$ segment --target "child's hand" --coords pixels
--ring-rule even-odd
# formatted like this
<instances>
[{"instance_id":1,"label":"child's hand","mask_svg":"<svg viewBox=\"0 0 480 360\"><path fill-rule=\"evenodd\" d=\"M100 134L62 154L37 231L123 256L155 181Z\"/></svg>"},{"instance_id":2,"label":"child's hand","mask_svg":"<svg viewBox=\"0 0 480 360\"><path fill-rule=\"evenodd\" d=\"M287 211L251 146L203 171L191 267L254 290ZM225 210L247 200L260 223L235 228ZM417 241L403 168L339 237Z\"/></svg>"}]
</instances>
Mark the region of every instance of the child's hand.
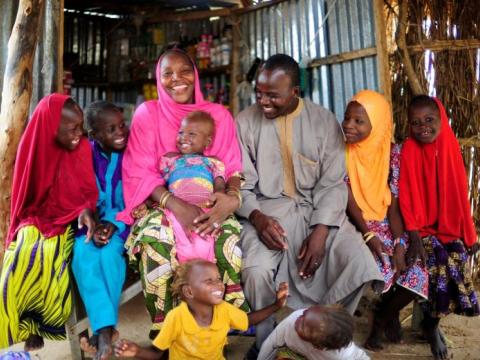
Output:
<instances>
[{"instance_id":1,"label":"child's hand","mask_svg":"<svg viewBox=\"0 0 480 360\"><path fill-rule=\"evenodd\" d=\"M277 299L275 305L279 308L284 308L287 302L287 298L289 294L288 291L289 287L287 282L282 282L281 284L280 282L279 288L276 294Z\"/></svg>"},{"instance_id":2,"label":"child's hand","mask_svg":"<svg viewBox=\"0 0 480 360\"><path fill-rule=\"evenodd\" d=\"M137 355L139 351L140 347L135 343L131 341L124 339L122 339L115 344L115 350L114 348L115 356L118 357L133 357Z\"/></svg>"},{"instance_id":3,"label":"child's hand","mask_svg":"<svg viewBox=\"0 0 480 360\"><path fill-rule=\"evenodd\" d=\"M80 214L78 218L78 228L80 229L84 227L82 226L87 226L87 229L86 242L89 242L93 235L95 230L96 224L91 210L87 208L83 210Z\"/></svg>"},{"instance_id":4,"label":"child's hand","mask_svg":"<svg viewBox=\"0 0 480 360\"><path fill-rule=\"evenodd\" d=\"M411 231L409 233L410 245L407 251L406 256L407 264L409 267L416 263L418 259L423 265L425 265L427 256L424 248L422 239L417 231Z\"/></svg>"},{"instance_id":5,"label":"child's hand","mask_svg":"<svg viewBox=\"0 0 480 360\"><path fill-rule=\"evenodd\" d=\"M108 222L97 225L93 238L95 245L99 246L100 247L104 246L109 243L109 241L114 232L116 228L112 223Z\"/></svg>"},{"instance_id":6,"label":"child's hand","mask_svg":"<svg viewBox=\"0 0 480 360\"><path fill-rule=\"evenodd\" d=\"M476 255L477 251L478 253L480 249L480 244L479 242L475 242L468 250L468 254L471 256L472 256Z\"/></svg>"}]
</instances>

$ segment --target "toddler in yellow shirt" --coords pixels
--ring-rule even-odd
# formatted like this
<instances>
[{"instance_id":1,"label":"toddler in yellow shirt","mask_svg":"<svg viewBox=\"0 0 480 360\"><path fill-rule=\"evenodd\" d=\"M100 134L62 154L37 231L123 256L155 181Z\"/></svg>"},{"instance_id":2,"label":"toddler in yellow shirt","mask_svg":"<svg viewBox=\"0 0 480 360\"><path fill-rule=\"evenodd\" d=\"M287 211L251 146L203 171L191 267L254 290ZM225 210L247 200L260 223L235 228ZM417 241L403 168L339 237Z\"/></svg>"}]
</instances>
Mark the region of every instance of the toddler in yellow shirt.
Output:
<instances>
[{"instance_id":1,"label":"toddler in yellow shirt","mask_svg":"<svg viewBox=\"0 0 480 360\"><path fill-rule=\"evenodd\" d=\"M135 357L139 359L161 359L164 350L169 350L169 359L198 359L219 360L224 359L223 349L227 342L227 335L230 329L245 331L250 325L254 325L264 320L281 308L285 306L288 294L288 283L281 283L277 292L276 302L265 308L248 314L228 303L223 300L225 286L222 281L216 265L206 260L192 260L180 265L177 269L172 287L173 294L182 298L181 304L168 313L160 332L154 340L152 348L142 348L137 344L128 340L120 340L115 347L116 356L129 357Z\"/></svg>"}]
</instances>

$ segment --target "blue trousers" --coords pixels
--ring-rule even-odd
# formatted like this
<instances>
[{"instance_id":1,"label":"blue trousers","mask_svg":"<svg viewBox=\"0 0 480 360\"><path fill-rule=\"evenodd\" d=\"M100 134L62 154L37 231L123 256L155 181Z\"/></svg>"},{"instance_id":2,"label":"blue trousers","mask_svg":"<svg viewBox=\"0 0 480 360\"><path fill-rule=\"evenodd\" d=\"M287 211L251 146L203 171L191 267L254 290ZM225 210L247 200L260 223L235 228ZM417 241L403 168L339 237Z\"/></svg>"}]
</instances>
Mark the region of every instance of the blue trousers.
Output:
<instances>
[{"instance_id":1,"label":"blue trousers","mask_svg":"<svg viewBox=\"0 0 480 360\"><path fill-rule=\"evenodd\" d=\"M114 233L111 238L108 244L100 248L95 246L92 240L85 244L85 235L76 237L73 251L72 270L92 328L95 334L101 329L108 326L115 327L118 321L118 314L119 302L123 285L125 280L126 266L126 262L123 255L124 251L124 240Z\"/></svg>"}]
</instances>

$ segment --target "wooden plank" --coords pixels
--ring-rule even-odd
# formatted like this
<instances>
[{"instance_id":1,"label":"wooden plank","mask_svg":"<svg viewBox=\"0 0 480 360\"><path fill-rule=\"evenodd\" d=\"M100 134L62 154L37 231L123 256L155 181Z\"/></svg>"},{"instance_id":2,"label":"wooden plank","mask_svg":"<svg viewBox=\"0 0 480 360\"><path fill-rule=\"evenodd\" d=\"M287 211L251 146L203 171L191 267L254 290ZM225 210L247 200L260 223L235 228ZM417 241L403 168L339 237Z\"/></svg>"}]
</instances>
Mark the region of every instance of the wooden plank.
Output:
<instances>
[{"instance_id":1,"label":"wooden plank","mask_svg":"<svg viewBox=\"0 0 480 360\"><path fill-rule=\"evenodd\" d=\"M377 70L379 82L379 89L391 104L391 86L389 64L389 57L387 45L384 4L384 0L374 0L373 7L374 5L375 33L377 52Z\"/></svg>"},{"instance_id":2,"label":"wooden plank","mask_svg":"<svg viewBox=\"0 0 480 360\"><path fill-rule=\"evenodd\" d=\"M44 4L43 0L20 0L16 18L8 44L8 54L4 76L0 121L0 239L5 239L9 223L10 199L15 157L20 139L27 121L32 93L32 74L33 62L43 16Z\"/></svg>"},{"instance_id":3,"label":"wooden plank","mask_svg":"<svg viewBox=\"0 0 480 360\"><path fill-rule=\"evenodd\" d=\"M317 67L325 65L336 64L361 58L366 57L373 56L377 54L377 48L375 47L368 48L337 54L315 59L309 63L308 67Z\"/></svg>"},{"instance_id":4,"label":"wooden plank","mask_svg":"<svg viewBox=\"0 0 480 360\"><path fill-rule=\"evenodd\" d=\"M86 330L89 326L89 321L87 317L80 319L77 317L71 317L71 320L67 328L69 336L73 337L80 334ZM142 292L142 285L140 279L123 291L120 300L120 305L124 304L131 300L137 295Z\"/></svg>"},{"instance_id":5,"label":"wooden plank","mask_svg":"<svg viewBox=\"0 0 480 360\"><path fill-rule=\"evenodd\" d=\"M289 0L272 0L267 2L263 2L255 6L249 7L245 7L241 9L236 9L234 12L240 15L243 14L254 11L269 7L274 6L283 2L287 1Z\"/></svg>"},{"instance_id":6,"label":"wooden plank","mask_svg":"<svg viewBox=\"0 0 480 360\"><path fill-rule=\"evenodd\" d=\"M230 16L233 9L217 9L219 10L203 11L195 11L175 12L171 12L165 11L160 14L151 16L146 19L145 23L171 22L190 21L194 20L198 20L216 16L223 17Z\"/></svg>"},{"instance_id":7,"label":"wooden plank","mask_svg":"<svg viewBox=\"0 0 480 360\"><path fill-rule=\"evenodd\" d=\"M445 51L443 50L454 51L461 50L476 49L480 48L480 40L476 39L465 39L463 40L441 40L425 41L420 44L415 45L411 45L407 47L410 52L422 52L426 50L435 51Z\"/></svg>"}]
</instances>

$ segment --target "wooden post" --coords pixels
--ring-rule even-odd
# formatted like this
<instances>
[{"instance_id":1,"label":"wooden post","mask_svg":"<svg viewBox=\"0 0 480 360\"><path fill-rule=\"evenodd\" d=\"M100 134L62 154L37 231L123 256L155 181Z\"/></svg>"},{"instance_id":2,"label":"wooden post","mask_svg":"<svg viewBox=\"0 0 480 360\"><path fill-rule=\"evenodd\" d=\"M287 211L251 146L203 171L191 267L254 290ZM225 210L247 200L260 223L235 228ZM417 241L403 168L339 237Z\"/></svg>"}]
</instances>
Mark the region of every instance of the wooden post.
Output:
<instances>
[{"instance_id":1,"label":"wooden post","mask_svg":"<svg viewBox=\"0 0 480 360\"><path fill-rule=\"evenodd\" d=\"M14 163L18 144L27 120L32 90L32 73L33 61L38 38L44 5L43 0L20 0L15 23L8 44L8 54L4 78L0 118L0 250L2 254L9 223L10 197Z\"/></svg>"},{"instance_id":2,"label":"wooden post","mask_svg":"<svg viewBox=\"0 0 480 360\"><path fill-rule=\"evenodd\" d=\"M57 41L57 78L56 91L63 94L63 84L64 66L63 62L64 44L64 31L65 27L64 22L64 0L57 0L58 6L56 10L57 18L57 32L58 36Z\"/></svg>"},{"instance_id":3,"label":"wooden post","mask_svg":"<svg viewBox=\"0 0 480 360\"><path fill-rule=\"evenodd\" d=\"M377 70L379 81L379 89L391 103L391 86L389 66L389 55L387 46L384 5L384 0L374 0L375 35L377 51Z\"/></svg>"},{"instance_id":4,"label":"wooden post","mask_svg":"<svg viewBox=\"0 0 480 360\"><path fill-rule=\"evenodd\" d=\"M7 46L11 31L13 25L15 20L15 15L17 11L18 4L18 0L0 0L0 21L1 19L0 28L0 74L3 74L6 64L8 52L8 48ZM0 89L4 88L3 87L3 76L0 76ZM1 93L0 95L0 102L1 100Z\"/></svg>"},{"instance_id":5,"label":"wooden post","mask_svg":"<svg viewBox=\"0 0 480 360\"><path fill-rule=\"evenodd\" d=\"M414 95L419 95L425 93L423 88L416 73L412 62L409 53L406 40L406 34L408 27L408 1L404 0L400 0L399 3L399 22L396 34L396 42L404 65L408 80L409 85Z\"/></svg>"},{"instance_id":6,"label":"wooden post","mask_svg":"<svg viewBox=\"0 0 480 360\"><path fill-rule=\"evenodd\" d=\"M45 3L45 12L40 27L40 33L33 66L33 83L30 112L32 112L37 104L44 96L60 90L59 85L63 77L63 5L61 0L43 0Z\"/></svg>"},{"instance_id":7,"label":"wooden post","mask_svg":"<svg viewBox=\"0 0 480 360\"><path fill-rule=\"evenodd\" d=\"M40 97L42 98L46 95L59 90L59 81L62 80L63 74L63 10L63 1L55 0L45 0L45 21L43 37L43 54L38 54L43 57L43 67L41 71L43 78L43 92ZM62 76L60 76L60 71L62 72Z\"/></svg>"}]
</instances>

